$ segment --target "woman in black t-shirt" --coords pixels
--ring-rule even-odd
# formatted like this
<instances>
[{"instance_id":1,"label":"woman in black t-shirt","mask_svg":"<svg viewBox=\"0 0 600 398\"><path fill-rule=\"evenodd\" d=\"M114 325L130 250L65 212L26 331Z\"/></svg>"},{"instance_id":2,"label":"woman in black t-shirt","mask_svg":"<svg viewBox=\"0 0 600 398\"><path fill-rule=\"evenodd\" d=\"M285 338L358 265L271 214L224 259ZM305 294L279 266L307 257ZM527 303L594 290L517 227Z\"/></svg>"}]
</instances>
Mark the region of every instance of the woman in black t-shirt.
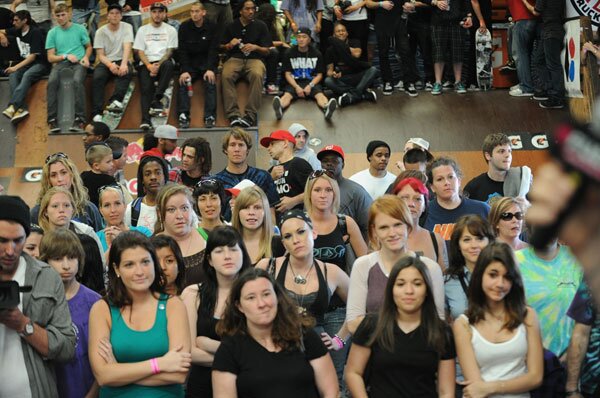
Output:
<instances>
[{"instance_id":1,"label":"woman in black t-shirt","mask_svg":"<svg viewBox=\"0 0 600 398\"><path fill-rule=\"evenodd\" d=\"M318 335L311 329L312 319L301 316L287 294L266 271L256 268L250 268L240 275L232 286L227 305L222 318L217 325L217 332L224 338L215 355L212 374L213 393L215 397L298 398L336 398L339 391L332 361Z\"/></svg>"},{"instance_id":2,"label":"woman in black t-shirt","mask_svg":"<svg viewBox=\"0 0 600 398\"><path fill-rule=\"evenodd\" d=\"M383 304L377 316L366 316L355 333L345 373L345 377L348 388L354 398L407 397L454 397L455 371L455 350L451 330L438 316L426 267L418 257L405 257L394 266L390 274L385 290Z\"/></svg>"}]
</instances>

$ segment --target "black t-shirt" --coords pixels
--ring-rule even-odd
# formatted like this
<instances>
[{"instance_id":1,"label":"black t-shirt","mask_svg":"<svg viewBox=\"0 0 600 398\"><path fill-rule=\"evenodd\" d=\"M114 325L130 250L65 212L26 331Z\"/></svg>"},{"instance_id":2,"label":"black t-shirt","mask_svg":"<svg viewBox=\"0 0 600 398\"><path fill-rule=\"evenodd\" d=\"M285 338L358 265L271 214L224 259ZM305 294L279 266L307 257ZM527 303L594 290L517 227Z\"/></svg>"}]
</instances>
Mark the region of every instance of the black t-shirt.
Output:
<instances>
[{"instance_id":1,"label":"black t-shirt","mask_svg":"<svg viewBox=\"0 0 600 398\"><path fill-rule=\"evenodd\" d=\"M238 398L318 398L319 394L316 386L314 370L309 362L329 354L318 335L311 329L305 331L304 338L305 351L294 350L278 352L269 352L251 337L247 335L237 335L224 338L215 355L212 369L237 375L236 383Z\"/></svg>"},{"instance_id":2,"label":"black t-shirt","mask_svg":"<svg viewBox=\"0 0 600 398\"><path fill-rule=\"evenodd\" d=\"M482 174L474 178L464 187L463 192L471 199L478 200L489 204L490 200L494 197L499 196L501 197L505 195L503 189L504 181L495 181L490 178L487 173L482 173Z\"/></svg>"},{"instance_id":3,"label":"black t-shirt","mask_svg":"<svg viewBox=\"0 0 600 398\"><path fill-rule=\"evenodd\" d=\"M105 174L97 174L91 171L85 171L81 173L81 178L84 185L87 188L90 201L99 207L99 196L98 192L99 188L107 185L116 184L116 180L112 176Z\"/></svg>"},{"instance_id":4,"label":"black t-shirt","mask_svg":"<svg viewBox=\"0 0 600 398\"><path fill-rule=\"evenodd\" d=\"M254 20L244 27L238 18L228 25L225 30L221 43L223 45L228 43L234 38L240 39L243 44L249 43L258 45L261 47L272 47L272 41L268 29L265 23L259 20ZM254 51L245 56L237 45L228 52L227 56L235 58L256 59L266 58L259 53L260 52Z\"/></svg>"},{"instance_id":5,"label":"black t-shirt","mask_svg":"<svg viewBox=\"0 0 600 398\"><path fill-rule=\"evenodd\" d=\"M290 161L279 164L284 167L284 172L282 176L274 181L278 193L280 198L285 197L294 197L304 192L307 179L313 170L311 165L305 160L294 156ZM303 204L301 203L293 208L299 209L303 209ZM272 166L269 170L269 174L273 168Z\"/></svg>"},{"instance_id":6,"label":"black t-shirt","mask_svg":"<svg viewBox=\"0 0 600 398\"><path fill-rule=\"evenodd\" d=\"M334 47L330 46L327 50L325 56L325 64L328 65L333 64L343 75L347 74L360 73L363 69L359 69L346 64L342 58L338 53ZM349 40L348 44L346 47L347 52L347 56L352 57L350 51L350 47L355 48L360 48L360 44L355 40Z\"/></svg>"},{"instance_id":7,"label":"black t-shirt","mask_svg":"<svg viewBox=\"0 0 600 398\"><path fill-rule=\"evenodd\" d=\"M452 359L456 357L454 342L450 327L444 324L446 342L443 356L427 344L426 332L421 325L409 333L405 333L396 325L394 329L394 352L383 351L376 341L371 347L370 365L368 384L370 388L369 398L410 397L426 397L437 398L437 373L440 360ZM377 319L376 315L366 316L359 326L353 338L353 343L365 347L374 332Z\"/></svg>"},{"instance_id":8,"label":"black t-shirt","mask_svg":"<svg viewBox=\"0 0 600 398\"><path fill-rule=\"evenodd\" d=\"M184 185L191 188L194 188L196 184L202 180L207 178L207 176L202 176L194 178L189 176L186 171L182 170L180 171L181 183Z\"/></svg>"},{"instance_id":9,"label":"black t-shirt","mask_svg":"<svg viewBox=\"0 0 600 398\"><path fill-rule=\"evenodd\" d=\"M23 59L32 54L37 54L34 63L42 63L47 64L47 60L45 48L45 42L44 35L40 29L35 26L31 26L25 35L20 30L13 28L7 30L6 32L7 36L12 36L16 38L16 42L19 50L20 55Z\"/></svg>"},{"instance_id":10,"label":"black t-shirt","mask_svg":"<svg viewBox=\"0 0 600 398\"><path fill-rule=\"evenodd\" d=\"M323 72L323 59L321 53L316 48L309 46L307 52L301 52L297 46L293 46L285 55L282 64L285 72L290 72L296 81L299 82L309 82L318 74ZM305 85L299 83L301 87Z\"/></svg>"}]
</instances>

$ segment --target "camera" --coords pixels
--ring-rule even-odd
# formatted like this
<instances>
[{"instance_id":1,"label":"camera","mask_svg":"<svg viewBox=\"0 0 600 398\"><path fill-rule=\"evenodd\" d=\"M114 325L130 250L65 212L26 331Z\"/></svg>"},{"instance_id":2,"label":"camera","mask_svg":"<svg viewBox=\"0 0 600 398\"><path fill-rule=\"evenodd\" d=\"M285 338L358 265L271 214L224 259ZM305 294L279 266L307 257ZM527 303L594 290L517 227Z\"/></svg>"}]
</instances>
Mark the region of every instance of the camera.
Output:
<instances>
[{"instance_id":1,"label":"camera","mask_svg":"<svg viewBox=\"0 0 600 398\"><path fill-rule=\"evenodd\" d=\"M20 301L20 292L27 292L31 291L32 287L28 286L20 287L16 281L0 281L0 310L5 309L10 309L15 308L19 305Z\"/></svg>"},{"instance_id":2,"label":"camera","mask_svg":"<svg viewBox=\"0 0 600 398\"><path fill-rule=\"evenodd\" d=\"M340 0L338 4L338 5L342 11L344 11L349 7L353 4L352 3L351 0Z\"/></svg>"}]
</instances>

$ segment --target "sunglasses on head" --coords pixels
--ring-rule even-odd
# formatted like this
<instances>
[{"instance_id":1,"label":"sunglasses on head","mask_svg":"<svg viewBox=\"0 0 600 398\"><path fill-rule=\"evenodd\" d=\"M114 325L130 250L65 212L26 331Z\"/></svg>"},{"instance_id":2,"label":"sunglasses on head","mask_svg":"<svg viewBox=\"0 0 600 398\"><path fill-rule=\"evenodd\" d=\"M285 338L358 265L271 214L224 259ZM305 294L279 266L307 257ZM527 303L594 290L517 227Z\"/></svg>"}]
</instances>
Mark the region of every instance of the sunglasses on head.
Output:
<instances>
[{"instance_id":1,"label":"sunglasses on head","mask_svg":"<svg viewBox=\"0 0 600 398\"><path fill-rule=\"evenodd\" d=\"M48 164L50 162L60 158L64 159L68 159L68 155L62 152L57 152L46 157L45 162L45 164Z\"/></svg>"},{"instance_id":2,"label":"sunglasses on head","mask_svg":"<svg viewBox=\"0 0 600 398\"><path fill-rule=\"evenodd\" d=\"M123 193L121 186L117 184L109 184L103 186L98 189L98 193L99 197L102 193L102 192L109 188L115 189L121 192L122 195Z\"/></svg>"},{"instance_id":3,"label":"sunglasses on head","mask_svg":"<svg viewBox=\"0 0 600 398\"><path fill-rule=\"evenodd\" d=\"M321 170L316 170L312 172L309 176L309 179L313 179L321 177L324 175L326 175L331 178L333 179L334 177L333 173L331 171L323 169L319 169Z\"/></svg>"},{"instance_id":4,"label":"sunglasses on head","mask_svg":"<svg viewBox=\"0 0 600 398\"><path fill-rule=\"evenodd\" d=\"M211 187L211 186L215 187L218 186L218 181L215 179L203 179L205 180L200 180L200 181L196 183L195 187L198 188L205 186Z\"/></svg>"},{"instance_id":5,"label":"sunglasses on head","mask_svg":"<svg viewBox=\"0 0 600 398\"><path fill-rule=\"evenodd\" d=\"M522 212L510 213L512 212L505 212L500 214L500 219L504 221L510 221L514 218L513 217L520 221L521 220L522 220L524 216Z\"/></svg>"}]
</instances>

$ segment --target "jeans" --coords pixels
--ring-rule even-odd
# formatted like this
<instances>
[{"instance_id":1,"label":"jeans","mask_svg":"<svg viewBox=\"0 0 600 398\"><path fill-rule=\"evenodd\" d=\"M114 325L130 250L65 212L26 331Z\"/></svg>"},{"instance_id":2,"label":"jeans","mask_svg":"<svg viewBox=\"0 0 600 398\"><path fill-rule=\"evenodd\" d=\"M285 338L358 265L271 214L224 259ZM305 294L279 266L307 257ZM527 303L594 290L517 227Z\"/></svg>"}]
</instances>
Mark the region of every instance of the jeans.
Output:
<instances>
[{"instance_id":1,"label":"jeans","mask_svg":"<svg viewBox=\"0 0 600 398\"><path fill-rule=\"evenodd\" d=\"M360 102L366 89L370 87L374 79L378 76L379 72L375 67L371 67L358 73L344 75L340 78L327 77L325 80L325 85L333 91L337 96L347 93L350 95L351 103Z\"/></svg>"},{"instance_id":2,"label":"jeans","mask_svg":"<svg viewBox=\"0 0 600 398\"><path fill-rule=\"evenodd\" d=\"M346 307L339 307L331 311L325 313L323 329L332 337L337 333L345 322L346 312ZM343 379L343 375L348 353L351 342L349 340L345 347L338 351L330 351L340 386L340 393L341 391L344 397L345 383Z\"/></svg>"},{"instance_id":3,"label":"jeans","mask_svg":"<svg viewBox=\"0 0 600 398\"><path fill-rule=\"evenodd\" d=\"M36 63L20 69L9 75L9 81L11 93L11 99L9 103L13 105L16 110L20 108L26 109L24 101L30 87L48 73L48 64Z\"/></svg>"},{"instance_id":4,"label":"jeans","mask_svg":"<svg viewBox=\"0 0 600 398\"><path fill-rule=\"evenodd\" d=\"M366 18L365 20L351 20L353 21L343 20L342 23L346 26L348 33L348 39L356 39L360 41L361 49L361 55L360 59L364 61L368 61L368 49L367 47L369 31L369 22ZM361 11L362 12L366 12L366 8Z\"/></svg>"},{"instance_id":5,"label":"jeans","mask_svg":"<svg viewBox=\"0 0 600 398\"><path fill-rule=\"evenodd\" d=\"M543 42L544 51L548 83L547 88L547 92L549 100L554 100L563 101L565 96L564 73L561 57L561 53L563 45L563 38L545 38Z\"/></svg>"},{"instance_id":6,"label":"jeans","mask_svg":"<svg viewBox=\"0 0 600 398\"><path fill-rule=\"evenodd\" d=\"M124 76L113 75L106 65L99 63L94 70L93 74L92 91L92 115L96 115L101 114L103 110L105 89L106 84L111 77L114 77L115 81L115 85L113 93L107 103L111 103L115 100L122 102L127 90L132 77L132 68L130 64L128 65L129 69L129 73ZM116 65L121 65L121 61L115 61Z\"/></svg>"},{"instance_id":7,"label":"jeans","mask_svg":"<svg viewBox=\"0 0 600 398\"><path fill-rule=\"evenodd\" d=\"M536 33L537 20L532 19L530 20L522 20L516 21L512 29L512 45L511 49L512 57L516 64L517 72L521 90L524 92L533 92L534 88L531 70L531 56L533 49L533 45Z\"/></svg>"},{"instance_id":8,"label":"jeans","mask_svg":"<svg viewBox=\"0 0 600 398\"><path fill-rule=\"evenodd\" d=\"M279 47L271 48L267 57L265 61L266 67L266 80L267 84L277 84L277 69L278 65L283 59L283 57L287 51L287 48L281 46ZM282 76L281 80L283 85L284 80Z\"/></svg>"},{"instance_id":9,"label":"jeans","mask_svg":"<svg viewBox=\"0 0 600 398\"><path fill-rule=\"evenodd\" d=\"M238 104L236 84L240 77L245 77L249 84L249 89L248 100L245 109L246 115L256 121L257 113L262 101L262 94L263 80L266 68L262 59L253 59L231 58L224 63L222 73L222 91L225 114L228 119L241 116Z\"/></svg>"},{"instance_id":10,"label":"jeans","mask_svg":"<svg viewBox=\"0 0 600 398\"><path fill-rule=\"evenodd\" d=\"M425 82L434 82L435 80L433 69L431 34L430 24L417 21L418 22L413 21L409 16L408 21L408 30L410 41L409 43L411 52L412 60L416 59L417 46L419 47L421 56L423 59L423 64L425 76ZM416 62L410 65L412 66L414 75L418 75L416 67Z\"/></svg>"},{"instance_id":11,"label":"jeans","mask_svg":"<svg viewBox=\"0 0 600 398\"><path fill-rule=\"evenodd\" d=\"M219 31L217 37L222 37L223 32L226 26L230 24L233 20L232 5L228 4L220 4L214 3L210 1L204 1L203 3L206 10L206 17L214 23Z\"/></svg>"},{"instance_id":12,"label":"jeans","mask_svg":"<svg viewBox=\"0 0 600 398\"><path fill-rule=\"evenodd\" d=\"M204 93L204 118L211 117L216 118L216 84L212 84L206 81L203 81ZM190 99L188 95L186 84L180 84L178 95L178 109L177 114L185 113L188 117L190 113ZM204 74L206 71L189 72L192 79L192 84L199 79L203 79Z\"/></svg>"},{"instance_id":13,"label":"jeans","mask_svg":"<svg viewBox=\"0 0 600 398\"><path fill-rule=\"evenodd\" d=\"M326 52L330 45L329 41L329 37L333 36L334 23L333 22L323 18L321 22L321 30L319 33L320 40L319 43L319 49L322 55L325 56Z\"/></svg>"},{"instance_id":14,"label":"jeans","mask_svg":"<svg viewBox=\"0 0 600 398\"><path fill-rule=\"evenodd\" d=\"M138 75L141 92L141 99L142 121L148 123L150 120L149 110L152 103L155 103L160 101L173 76L174 62L170 59L161 64L157 76L151 77L149 72L145 65L140 65L138 69ZM158 84L155 86L155 81Z\"/></svg>"},{"instance_id":15,"label":"jeans","mask_svg":"<svg viewBox=\"0 0 600 398\"><path fill-rule=\"evenodd\" d=\"M86 102L85 89L85 80L88 70L78 63L74 64L67 60L58 63L53 66L49 76L47 87L47 95L48 111L47 120L49 121L57 119L58 97L60 85L60 73L63 69L70 68L73 73L73 79L75 102L75 118L79 118L81 120L85 120L85 106Z\"/></svg>"},{"instance_id":16,"label":"jeans","mask_svg":"<svg viewBox=\"0 0 600 398\"><path fill-rule=\"evenodd\" d=\"M396 31L392 37L384 32L385 27L375 25L375 31L377 38L377 44L382 78L385 83L393 83L393 76L389 60L389 49L392 40L394 40L396 50L401 59L402 67L402 75L401 80L403 80L405 85L416 82L418 78L414 71L415 60L411 53L408 37L407 24L407 20L403 19L398 22Z\"/></svg>"},{"instance_id":17,"label":"jeans","mask_svg":"<svg viewBox=\"0 0 600 398\"><path fill-rule=\"evenodd\" d=\"M140 15L131 15L129 16L123 16L123 17L122 21L128 23L132 25L134 38L141 25L142 25L142 16Z\"/></svg>"}]
</instances>

